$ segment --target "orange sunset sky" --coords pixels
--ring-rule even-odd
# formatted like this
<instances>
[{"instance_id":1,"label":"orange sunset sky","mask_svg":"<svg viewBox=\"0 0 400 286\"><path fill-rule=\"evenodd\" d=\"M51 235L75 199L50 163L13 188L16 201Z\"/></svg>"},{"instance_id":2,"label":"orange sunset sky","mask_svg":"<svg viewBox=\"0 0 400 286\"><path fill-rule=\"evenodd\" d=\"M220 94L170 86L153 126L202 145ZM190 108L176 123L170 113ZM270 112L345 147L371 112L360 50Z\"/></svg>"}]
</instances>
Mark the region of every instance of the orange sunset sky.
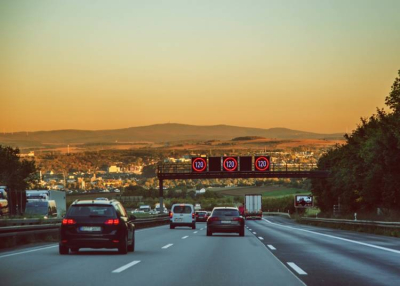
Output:
<instances>
[{"instance_id":1,"label":"orange sunset sky","mask_svg":"<svg viewBox=\"0 0 400 286\"><path fill-rule=\"evenodd\" d=\"M395 0L279 1L130 1L84 0L66 1L50 0L25 1L1 0L0 5L0 132L30 131L64 129L112 129L171 122L199 125L223 124L262 128L283 127L313 132L330 133L351 131L359 122L359 118L371 115L377 107L381 108L400 67L400 1Z\"/></svg>"}]
</instances>

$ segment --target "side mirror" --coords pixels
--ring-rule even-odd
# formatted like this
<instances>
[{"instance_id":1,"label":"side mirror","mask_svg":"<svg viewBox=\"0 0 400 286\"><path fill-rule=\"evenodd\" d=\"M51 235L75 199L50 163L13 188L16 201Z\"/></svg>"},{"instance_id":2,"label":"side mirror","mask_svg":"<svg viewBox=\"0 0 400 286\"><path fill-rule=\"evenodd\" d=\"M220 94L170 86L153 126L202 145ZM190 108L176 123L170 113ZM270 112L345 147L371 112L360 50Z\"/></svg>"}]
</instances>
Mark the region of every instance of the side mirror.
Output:
<instances>
[{"instance_id":1,"label":"side mirror","mask_svg":"<svg viewBox=\"0 0 400 286\"><path fill-rule=\"evenodd\" d=\"M132 215L130 215L129 218L129 220L136 220L136 216Z\"/></svg>"}]
</instances>

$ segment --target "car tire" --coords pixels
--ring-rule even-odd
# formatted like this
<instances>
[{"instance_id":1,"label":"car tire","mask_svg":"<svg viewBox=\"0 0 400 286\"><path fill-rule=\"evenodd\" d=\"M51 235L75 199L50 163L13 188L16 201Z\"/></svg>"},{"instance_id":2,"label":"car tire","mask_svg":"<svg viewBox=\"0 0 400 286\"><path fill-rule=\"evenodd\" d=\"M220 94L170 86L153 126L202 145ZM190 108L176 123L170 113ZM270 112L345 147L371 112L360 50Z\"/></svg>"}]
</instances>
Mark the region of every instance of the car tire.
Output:
<instances>
[{"instance_id":1,"label":"car tire","mask_svg":"<svg viewBox=\"0 0 400 286\"><path fill-rule=\"evenodd\" d=\"M212 236L212 232L207 229L207 236Z\"/></svg>"},{"instance_id":2,"label":"car tire","mask_svg":"<svg viewBox=\"0 0 400 286\"><path fill-rule=\"evenodd\" d=\"M64 255L70 254L69 253L69 248L61 245L59 245L59 254Z\"/></svg>"},{"instance_id":3,"label":"car tire","mask_svg":"<svg viewBox=\"0 0 400 286\"><path fill-rule=\"evenodd\" d=\"M71 248L71 252L75 252L73 253L79 252L79 248Z\"/></svg>"},{"instance_id":4,"label":"car tire","mask_svg":"<svg viewBox=\"0 0 400 286\"><path fill-rule=\"evenodd\" d=\"M194 222L192 225L192 229L196 229L196 224Z\"/></svg>"},{"instance_id":5,"label":"car tire","mask_svg":"<svg viewBox=\"0 0 400 286\"><path fill-rule=\"evenodd\" d=\"M119 253L122 254L127 254L128 250L127 236L125 236L125 238L121 241L119 246L118 249Z\"/></svg>"},{"instance_id":6,"label":"car tire","mask_svg":"<svg viewBox=\"0 0 400 286\"><path fill-rule=\"evenodd\" d=\"M170 224L170 229L175 229L175 226L172 224Z\"/></svg>"},{"instance_id":7,"label":"car tire","mask_svg":"<svg viewBox=\"0 0 400 286\"><path fill-rule=\"evenodd\" d=\"M128 251L130 252L134 252L135 250L135 233L133 233L132 241L131 245L128 245Z\"/></svg>"}]
</instances>

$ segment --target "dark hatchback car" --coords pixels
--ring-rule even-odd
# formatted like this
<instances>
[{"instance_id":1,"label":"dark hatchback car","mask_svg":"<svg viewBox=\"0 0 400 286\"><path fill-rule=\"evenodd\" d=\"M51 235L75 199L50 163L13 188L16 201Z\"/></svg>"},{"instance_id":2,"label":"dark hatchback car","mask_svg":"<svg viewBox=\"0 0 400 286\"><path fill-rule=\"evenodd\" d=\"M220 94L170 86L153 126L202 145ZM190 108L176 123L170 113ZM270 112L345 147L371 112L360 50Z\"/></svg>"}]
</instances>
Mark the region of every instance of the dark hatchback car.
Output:
<instances>
[{"instance_id":1,"label":"dark hatchback car","mask_svg":"<svg viewBox=\"0 0 400 286\"><path fill-rule=\"evenodd\" d=\"M207 236L211 236L214 233L239 233L240 236L244 236L244 221L243 217L241 217L237 208L229 207L217 207L213 209L211 216L207 219Z\"/></svg>"},{"instance_id":2,"label":"dark hatchback car","mask_svg":"<svg viewBox=\"0 0 400 286\"><path fill-rule=\"evenodd\" d=\"M207 211L196 211L195 215L196 219L196 222L206 222L208 218L208 214Z\"/></svg>"},{"instance_id":3,"label":"dark hatchback car","mask_svg":"<svg viewBox=\"0 0 400 286\"><path fill-rule=\"evenodd\" d=\"M83 200L72 203L66 214L61 226L60 233L59 254L68 254L70 250L75 253L81 248L117 248L120 254L125 254L129 251L133 252L135 248L135 225L131 222L136 218L132 215L129 216L121 203L115 200L106 201L104 200Z\"/></svg>"}]
</instances>

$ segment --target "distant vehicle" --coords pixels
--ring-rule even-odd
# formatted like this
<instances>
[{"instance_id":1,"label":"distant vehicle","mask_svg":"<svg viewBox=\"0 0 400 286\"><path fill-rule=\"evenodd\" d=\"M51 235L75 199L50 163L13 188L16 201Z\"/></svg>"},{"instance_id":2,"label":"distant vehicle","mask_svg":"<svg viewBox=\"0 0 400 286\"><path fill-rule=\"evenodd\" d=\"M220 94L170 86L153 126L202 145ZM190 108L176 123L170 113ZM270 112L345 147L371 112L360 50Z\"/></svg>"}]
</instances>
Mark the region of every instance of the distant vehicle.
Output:
<instances>
[{"instance_id":1,"label":"distant vehicle","mask_svg":"<svg viewBox=\"0 0 400 286\"><path fill-rule=\"evenodd\" d=\"M136 209L132 211L130 212L132 213L144 213L144 211L143 210Z\"/></svg>"},{"instance_id":2,"label":"distant vehicle","mask_svg":"<svg viewBox=\"0 0 400 286\"><path fill-rule=\"evenodd\" d=\"M196 211L195 215L196 217L196 222L206 222L208 217L207 211Z\"/></svg>"},{"instance_id":3,"label":"distant vehicle","mask_svg":"<svg viewBox=\"0 0 400 286\"><path fill-rule=\"evenodd\" d=\"M250 195L245 195L244 210L244 215L245 219L251 219L249 218L258 219L262 219L262 196L258 194L248 194Z\"/></svg>"},{"instance_id":4,"label":"distant vehicle","mask_svg":"<svg viewBox=\"0 0 400 286\"><path fill-rule=\"evenodd\" d=\"M60 218L66 213L66 194L64 191L46 190L27 190L26 192L26 196L27 202L35 200L53 200L56 202L57 208L57 217Z\"/></svg>"},{"instance_id":5,"label":"distant vehicle","mask_svg":"<svg viewBox=\"0 0 400 286\"><path fill-rule=\"evenodd\" d=\"M175 204L171 207L170 218L170 229L174 229L177 226L188 226L193 228L191 229L196 229L196 223L195 212L194 208L192 204Z\"/></svg>"},{"instance_id":6,"label":"distant vehicle","mask_svg":"<svg viewBox=\"0 0 400 286\"><path fill-rule=\"evenodd\" d=\"M128 215L121 203L115 200L108 201L100 200L83 200L73 202L68 210L66 215L62 222L60 230L60 234L59 253L63 255L68 254L70 250L76 253L81 248L117 248L120 254L125 254L129 251L133 252L135 248L135 226L132 221L137 218L133 215Z\"/></svg>"},{"instance_id":7,"label":"distant vehicle","mask_svg":"<svg viewBox=\"0 0 400 286\"><path fill-rule=\"evenodd\" d=\"M213 233L237 233L241 236L244 236L244 225L245 225L243 217L241 217L237 208L229 207L215 207L212 212L211 216L207 219L207 236L212 236Z\"/></svg>"},{"instance_id":8,"label":"distant vehicle","mask_svg":"<svg viewBox=\"0 0 400 286\"><path fill-rule=\"evenodd\" d=\"M201 210L201 205L199 204L195 204L195 208L196 212L197 210Z\"/></svg>"},{"instance_id":9,"label":"distant vehicle","mask_svg":"<svg viewBox=\"0 0 400 286\"><path fill-rule=\"evenodd\" d=\"M29 201L26 203L25 210L25 215L36 215L41 216L44 218L56 218L57 216L57 209L56 202L53 200L35 200L33 201Z\"/></svg>"},{"instance_id":10,"label":"distant vehicle","mask_svg":"<svg viewBox=\"0 0 400 286\"><path fill-rule=\"evenodd\" d=\"M156 203L155 206L155 210L159 215L160 213L160 203ZM164 203L163 204L163 212L164 214L168 214L168 211Z\"/></svg>"},{"instance_id":11,"label":"distant vehicle","mask_svg":"<svg viewBox=\"0 0 400 286\"><path fill-rule=\"evenodd\" d=\"M143 212L147 213L151 211L151 207L148 205L143 205L139 207L139 211L143 211Z\"/></svg>"},{"instance_id":12,"label":"distant vehicle","mask_svg":"<svg viewBox=\"0 0 400 286\"><path fill-rule=\"evenodd\" d=\"M0 217L9 215L9 207L7 197L7 192L5 191L6 187L4 187L0 186Z\"/></svg>"}]
</instances>

